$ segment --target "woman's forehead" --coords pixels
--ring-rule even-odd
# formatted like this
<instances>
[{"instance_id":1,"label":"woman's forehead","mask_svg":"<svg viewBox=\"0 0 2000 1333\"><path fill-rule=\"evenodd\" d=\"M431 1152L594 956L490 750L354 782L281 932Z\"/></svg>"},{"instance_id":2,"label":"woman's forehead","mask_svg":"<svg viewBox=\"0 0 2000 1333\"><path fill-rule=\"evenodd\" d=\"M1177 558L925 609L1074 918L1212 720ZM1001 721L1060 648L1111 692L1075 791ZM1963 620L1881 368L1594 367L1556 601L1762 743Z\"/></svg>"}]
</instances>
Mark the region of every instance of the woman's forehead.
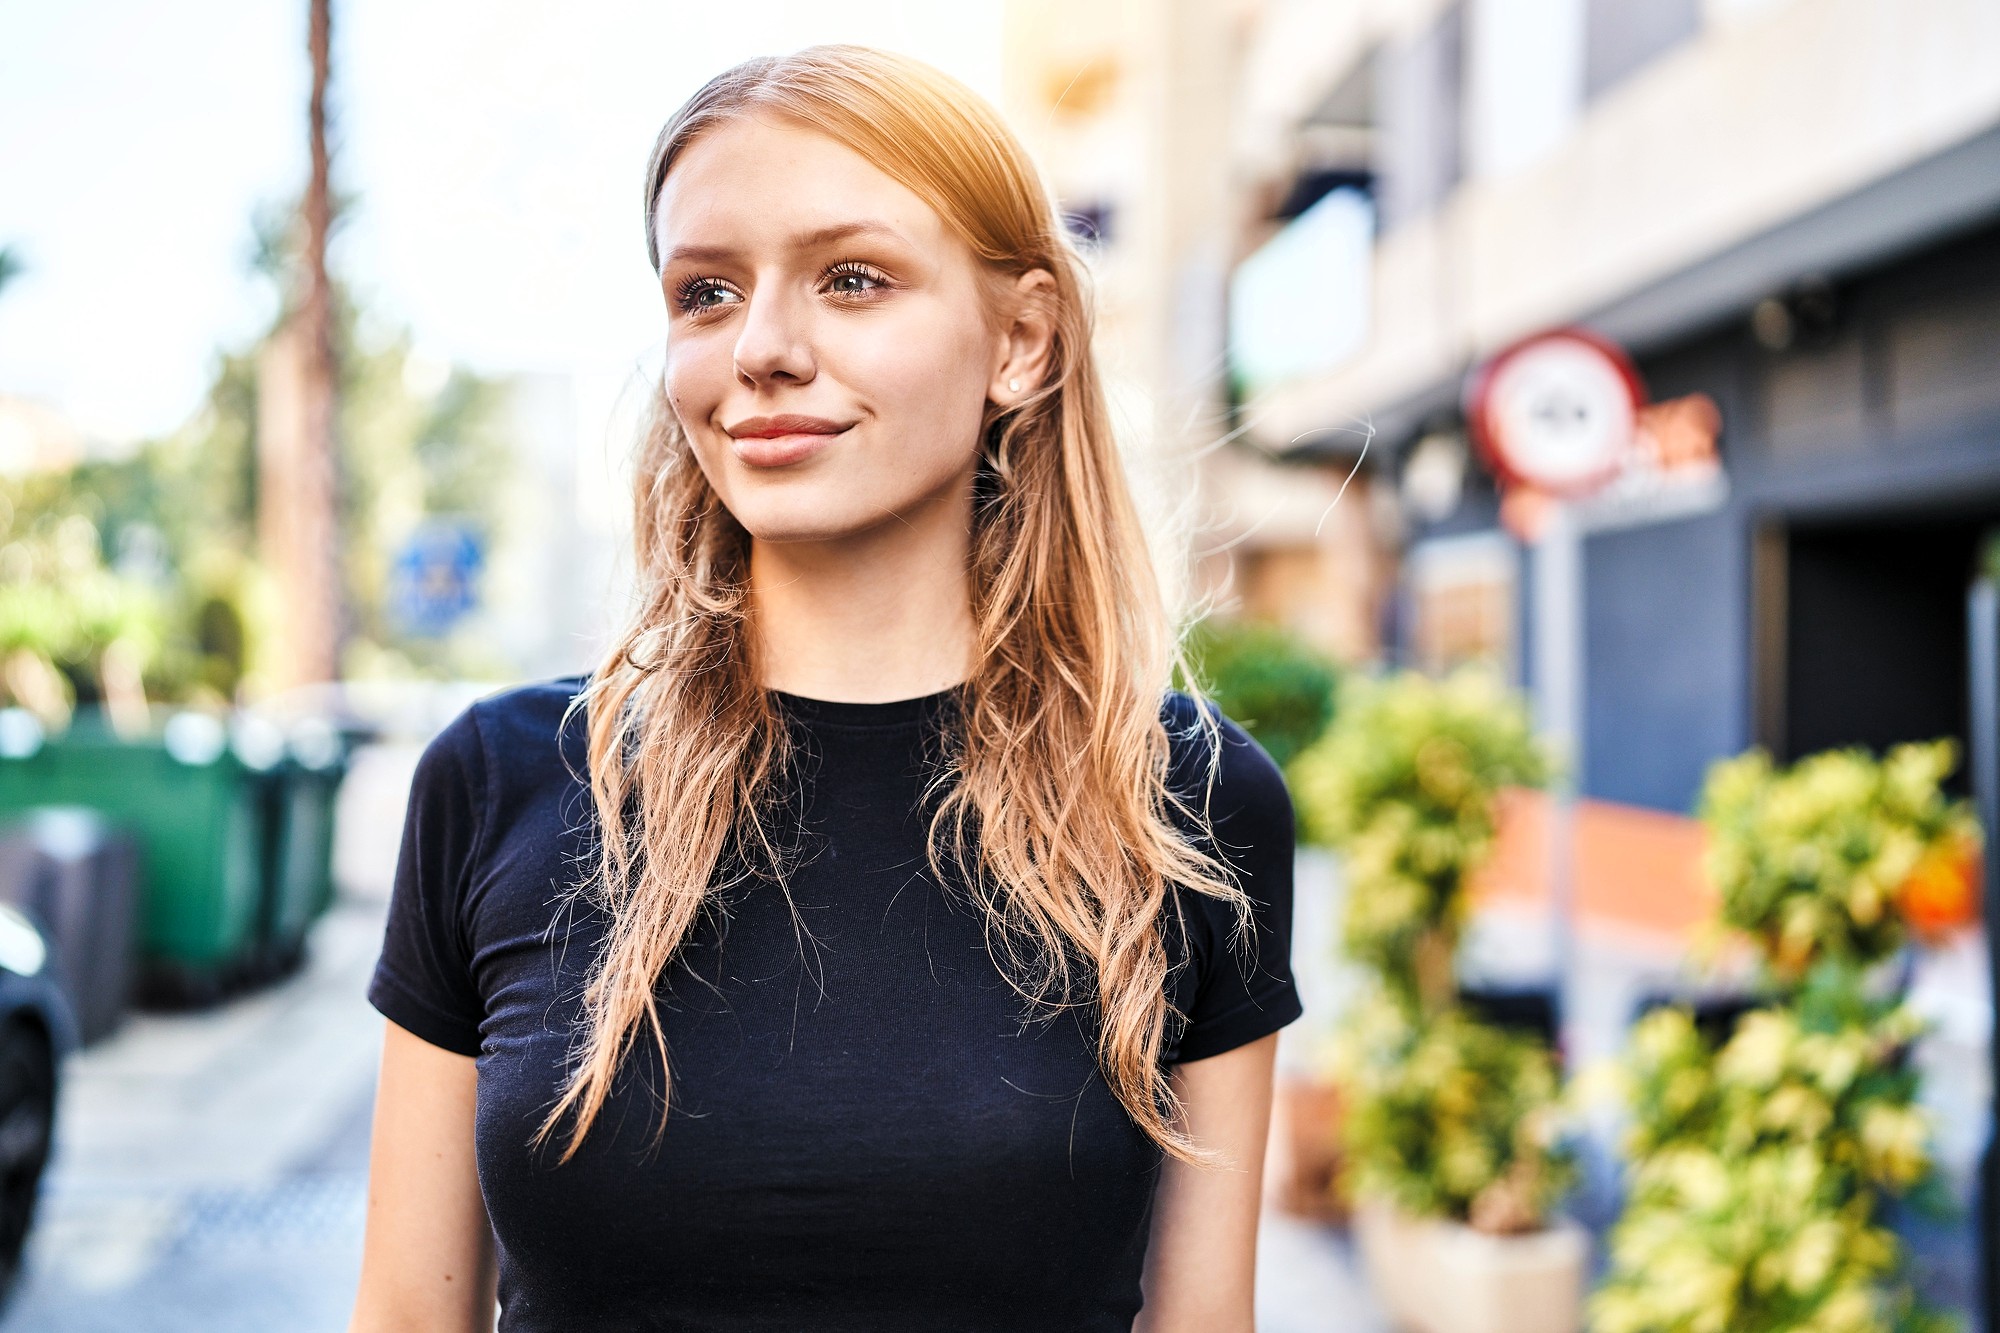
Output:
<instances>
[{"instance_id":1,"label":"woman's forehead","mask_svg":"<svg viewBox=\"0 0 2000 1333\"><path fill-rule=\"evenodd\" d=\"M846 239L871 240L925 249L946 242L946 227L926 201L856 152L830 136L796 122L746 114L700 133L679 155L666 176L655 207L654 224L663 266L673 258L747 242L805 247Z\"/></svg>"}]
</instances>

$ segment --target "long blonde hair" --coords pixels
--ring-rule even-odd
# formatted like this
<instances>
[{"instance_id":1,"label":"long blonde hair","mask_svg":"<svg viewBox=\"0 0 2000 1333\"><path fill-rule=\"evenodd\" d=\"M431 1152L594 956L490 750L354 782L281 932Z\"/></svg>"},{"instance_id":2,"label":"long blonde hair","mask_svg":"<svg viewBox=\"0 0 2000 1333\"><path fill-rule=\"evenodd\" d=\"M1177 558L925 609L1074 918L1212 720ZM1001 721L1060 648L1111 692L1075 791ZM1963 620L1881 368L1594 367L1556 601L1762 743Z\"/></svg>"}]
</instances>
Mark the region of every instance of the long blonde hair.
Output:
<instances>
[{"instance_id":1,"label":"long blonde hair","mask_svg":"<svg viewBox=\"0 0 2000 1333\"><path fill-rule=\"evenodd\" d=\"M1234 939L1248 938L1248 899L1225 863L1175 824L1178 816L1207 835L1207 811L1172 789L1162 700L1183 657L1117 452L1093 358L1087 273L1031 160L997 113L966 86L924 63L868 47L829 45L741 64L706 84L661 129L646 174L646 243L656 272L655 200L675 159L702 131L755 110L780 115L833 138L924 198L974 252L989 280L1045 268L1054 278L1052 363L1044 384L1011 409L986 405L969 566L977 640L971 676L955 691L958 721L929 789L928 865L943 884L951 863L983 911L993 960L1029 1007L1054 1011L1094 1001L1099 1011L1097 1063L1107 1085L1150 1140L1181 1161L1214 1162L1178 1125L1181 1109L1162 1064L1171 962L1164 928L1175 885L1226 900L1237 910ZM783 877L783 855L764 829L787 800L788 731L758 672L748 593L749 538L708 484L659 385L635 463L636 612L569 709L587 708L589 780L602 839L589 876L578 885L609 919L584 990L580 1040L562 1093L534 1138L538 1145L573 1112L565 1162L577 1151L642 1028L666 1067L667 1046L653 991L722 875ZM1206 707L1196 707L1214 774L1220 729ZM660 1132L666 1127L669 1083L661 1088Z\"/></svg>"}]
</instances>

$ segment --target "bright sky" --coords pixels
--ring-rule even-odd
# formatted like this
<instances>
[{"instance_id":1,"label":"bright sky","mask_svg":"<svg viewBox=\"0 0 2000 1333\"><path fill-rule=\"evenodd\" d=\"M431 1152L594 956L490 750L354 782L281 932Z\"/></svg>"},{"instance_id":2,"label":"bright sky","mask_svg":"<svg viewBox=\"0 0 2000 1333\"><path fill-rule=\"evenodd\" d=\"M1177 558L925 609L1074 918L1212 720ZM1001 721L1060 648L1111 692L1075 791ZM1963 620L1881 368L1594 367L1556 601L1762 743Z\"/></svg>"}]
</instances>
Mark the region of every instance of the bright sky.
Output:
<instances>
[{"instance_id":1,"label":"bright sky","mask_svg":"<svg viewBox=\"0 0 2000 1333\"><path fill-rule=\"evenodd\" d=\"M558 6L539 0L335 0L336 182L360 201L335 244L335 263L376 311L411 324L424 351L493 372L540 369L619 376L657 346L665 316L645 256L639 196L646 155L661 123L704 80L742 58L831 40L895 47L938 64L997 101L1000 87L1001 0L597 0ZM254 208L295 196L305 179L306 0L96 0L72 5L0 0L0 244L14 246L28 270L0 295L0 391L46 399L91 431L116 439L171 430L199 406L218 348L244 343L269 321L273 297L248 271Z\"/></svg>"}]
</instances>

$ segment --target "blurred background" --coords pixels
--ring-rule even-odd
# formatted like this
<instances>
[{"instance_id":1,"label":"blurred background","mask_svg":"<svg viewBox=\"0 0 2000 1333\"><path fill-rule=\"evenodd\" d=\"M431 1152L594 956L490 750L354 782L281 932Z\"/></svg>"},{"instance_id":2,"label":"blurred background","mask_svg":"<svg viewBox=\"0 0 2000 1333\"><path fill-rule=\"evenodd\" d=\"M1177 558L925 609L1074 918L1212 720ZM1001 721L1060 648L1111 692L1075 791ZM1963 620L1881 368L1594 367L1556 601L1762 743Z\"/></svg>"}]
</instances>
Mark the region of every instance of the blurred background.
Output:
<instances>
[{"instance_id":1,"label":"blurred background","mask_svg":"<svg viewBox=\"0 0 2000 1333\"><path fill-rule=\"evenodd\" d=\"M1438 1333L1906 1328L1934 1315L1986 1328L1982 1166L1993 1121L1993 1006L1975 813L1992 822L2000 715L2000 6L1984 0L744 0L732 5L345 0L0 5L0 900L0 1255L12 1282L0 1329L344 1329L358 1260L379 1018L365 1003L413 762L429 736L471 699L512 682L588 669L625 602L626 458L665 327L640 228L641 170L661 121L708 77L742 58L831 40L882 44L934 62L993 99L1034 150L1098 276L1102 359L1135 479L1163 538L1193 546L1178 595L1210 612L1191 642L1204 679L1288 770L1301 816L1295 958L1308 1016L1285 1032L1260 1269L1260 1328ZM1402 879L1428 906L1383 907L1389 833L1431 820L1460 840ZM1763 1151L1783 1149L1813 1182L1745 1241ZM1708 1044L1645 1043L1634 1020L1686 1013ZM1410 1084L1430 1039L1456 1043L1437 1087ZM1424 1272L1485 1296L1449 1310L1423 1298ZM1829 1018L1826 964L1871 997ZM1743 1074L1791 1022L1787 1073ZM1370 999L1402 995L1402 1018L1369 1027ZM1622 1102L1578 1090L1622 1069ZM1826 1053L1857 1032L1856 1075ZM1716 764L1754 750L1762 776Z\"/></svg>"}]
</instances>

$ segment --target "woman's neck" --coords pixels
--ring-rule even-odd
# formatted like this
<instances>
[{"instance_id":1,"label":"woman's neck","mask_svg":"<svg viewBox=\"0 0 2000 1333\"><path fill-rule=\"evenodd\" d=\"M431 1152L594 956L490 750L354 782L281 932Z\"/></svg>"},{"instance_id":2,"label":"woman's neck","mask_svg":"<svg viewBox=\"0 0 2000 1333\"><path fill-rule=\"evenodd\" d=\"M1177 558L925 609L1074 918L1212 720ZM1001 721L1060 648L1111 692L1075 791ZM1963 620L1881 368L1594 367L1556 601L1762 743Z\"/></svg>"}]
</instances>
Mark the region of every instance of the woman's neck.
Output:
<instances>
[{"instance_id":1,"label":"woman's neck","mask_svg":"<svg viewBox=\"0 0 2000 1333\"><path fill-rule=\"evenodd\" d=\"M831 701L882 702L931 694L961 682L970 674L975 637L967 572L970 517L970 494L962 506L935 505L831 542L752 542L750 561L751 598L765 686L798 695Z\"/></svg>"}]
</instances>

